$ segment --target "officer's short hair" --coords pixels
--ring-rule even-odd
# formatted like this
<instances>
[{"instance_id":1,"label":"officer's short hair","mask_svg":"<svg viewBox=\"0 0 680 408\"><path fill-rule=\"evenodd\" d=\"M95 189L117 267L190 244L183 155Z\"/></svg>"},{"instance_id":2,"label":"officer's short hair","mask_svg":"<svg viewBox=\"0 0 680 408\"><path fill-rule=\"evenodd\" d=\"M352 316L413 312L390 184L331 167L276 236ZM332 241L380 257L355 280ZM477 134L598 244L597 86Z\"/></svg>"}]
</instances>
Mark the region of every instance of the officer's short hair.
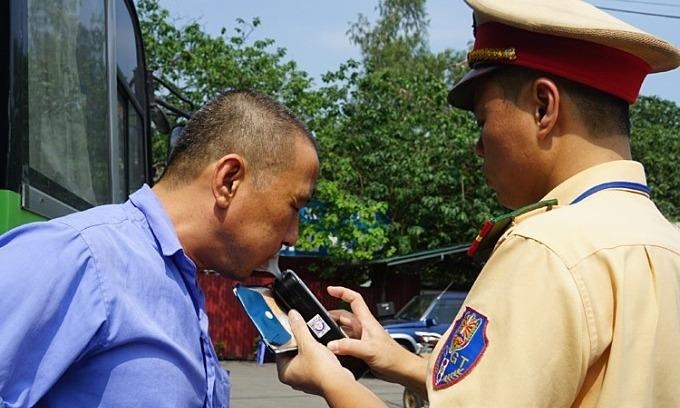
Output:
<instances>
[{"instance_id":1,"label":"officer's short hair","mask_svg":"<svg viewBox=\"0 0 680 408\"><path fill-rule=\"evenodd\" d=\"M494 81L500 85L506 98L516 102L522 86L535 80L540 77L547 77L555 83L560 91L569 95L573 102L573 107L579 115L582 122L588 129L590 135L596 138L599 136L604 137L614 134L630 136L630 119L628 102L615 96L579 83L550 74L526 68L508 65L495 70L489 74L488 81Z\"/></svg>"}]
</instances>

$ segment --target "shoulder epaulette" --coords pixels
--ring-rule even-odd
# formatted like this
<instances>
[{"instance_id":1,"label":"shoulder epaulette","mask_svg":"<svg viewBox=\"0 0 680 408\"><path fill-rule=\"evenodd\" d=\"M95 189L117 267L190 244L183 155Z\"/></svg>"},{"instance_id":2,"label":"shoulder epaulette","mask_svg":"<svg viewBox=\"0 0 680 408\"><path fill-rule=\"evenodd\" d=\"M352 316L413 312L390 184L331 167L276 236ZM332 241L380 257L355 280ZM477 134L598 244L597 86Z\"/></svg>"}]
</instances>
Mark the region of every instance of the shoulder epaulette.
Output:
<instances>
[{"instance_id":1,"label":"shoulder epaulette","mask_svg":"<svg viewBox=\"0 0 680 408\"><path fill-rule=\"evenodd\" d=\"M487 220L483 225L480 231L468 249L467 254L475 259L475 261L483 262L487 260L498 241L510 224L513 219L523 214L539 209L543 207L547 207L546 211L550 210L558 203L556 199L552 199L539 202L525 206L508 213Z\"/></svg>"}]
</instances>

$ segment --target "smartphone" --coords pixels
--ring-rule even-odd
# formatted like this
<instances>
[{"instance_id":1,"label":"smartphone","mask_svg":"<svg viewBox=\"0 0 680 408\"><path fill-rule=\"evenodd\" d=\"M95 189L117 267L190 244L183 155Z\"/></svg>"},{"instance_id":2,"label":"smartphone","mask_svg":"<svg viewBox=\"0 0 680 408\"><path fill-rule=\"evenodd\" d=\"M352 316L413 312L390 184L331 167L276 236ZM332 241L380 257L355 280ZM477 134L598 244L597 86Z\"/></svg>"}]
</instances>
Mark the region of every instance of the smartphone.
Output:
<instances>
[{"instance_id":1,"label":"smartphone","mask_svg":"<svg viewBox=\"0 0 680 408\"><path fill-rule=\"evenodd\" d=\"M331 341L348 337L330 316L327 311L296 273L291 270L286 270L272 282L272 292L278 303L287 311L294 308L301 314L312 334L318 341L325 345ZM355 378L358 379L368 372L369 368L363 360L350 356L337 356L341 364L352 372Z\"/></svg>"}]
</instances>

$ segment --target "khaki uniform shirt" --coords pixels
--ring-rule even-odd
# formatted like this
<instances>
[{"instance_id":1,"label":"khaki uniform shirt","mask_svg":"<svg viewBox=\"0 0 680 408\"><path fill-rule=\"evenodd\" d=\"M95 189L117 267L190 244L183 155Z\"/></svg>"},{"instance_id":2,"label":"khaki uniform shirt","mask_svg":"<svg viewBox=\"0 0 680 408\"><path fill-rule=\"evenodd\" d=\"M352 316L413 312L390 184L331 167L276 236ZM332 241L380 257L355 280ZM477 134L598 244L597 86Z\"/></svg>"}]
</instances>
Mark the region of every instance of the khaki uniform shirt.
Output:
<instances>
[{"instance_id":1,"label":"khaki uniform shirt","mask_svg":"<svg viewBox=\"0 0 680 408\"><path fill-rule=\"evenodd\" d=\"M575 204L569 205L572 200L591 187L607 182L622 181L646 184L642 165L632 161L617 161L596 166L572 177L557 187L544 198L558 198L558 206L549 211L542 209L517 217L502 237L471 290L453 325L444 335L432 354L428 376L428 393L431 407L680 407L680 231L663 217L645 193L619 188L606 189L596 192Z\"/></svg>"}]
</instances>

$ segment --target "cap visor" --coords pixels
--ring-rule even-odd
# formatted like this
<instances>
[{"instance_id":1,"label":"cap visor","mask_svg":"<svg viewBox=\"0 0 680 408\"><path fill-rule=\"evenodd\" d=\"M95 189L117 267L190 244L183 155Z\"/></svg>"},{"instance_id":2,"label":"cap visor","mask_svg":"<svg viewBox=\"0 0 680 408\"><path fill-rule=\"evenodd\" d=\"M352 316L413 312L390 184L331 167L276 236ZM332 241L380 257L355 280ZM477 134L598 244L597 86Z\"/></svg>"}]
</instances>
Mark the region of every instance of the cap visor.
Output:
<instances>
[{"instance_id":1,"label":"cap visor","mask_svg":"<svg viewBox=\"0 0 680 408\"><path fill-rule=\"evenodd\" d=\"M473 102L476 80L494 70L499 66L487 66L485 67L472 69L459 81L458 81L450 91L448 95L448 102L453 106L464 110L473 111Z\"/></svg>"}]
</instances>

